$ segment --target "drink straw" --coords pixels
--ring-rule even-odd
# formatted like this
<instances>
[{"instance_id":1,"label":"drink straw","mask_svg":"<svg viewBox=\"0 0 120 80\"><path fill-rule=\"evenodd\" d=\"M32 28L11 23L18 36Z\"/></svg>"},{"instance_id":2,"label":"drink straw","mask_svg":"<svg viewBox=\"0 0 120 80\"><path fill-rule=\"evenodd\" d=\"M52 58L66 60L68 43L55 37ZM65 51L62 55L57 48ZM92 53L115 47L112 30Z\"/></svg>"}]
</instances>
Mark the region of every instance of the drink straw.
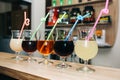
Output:
<instances>
[{"instance_id":1,"label":"drink straw","mask_svg":"<svg viewBox=\"0 0 120 80\"><path fill-rule=\"evenodd\" d=\"M66 14L66 13L65 11L61 18L58 18L52 29L49 34L47 38L43 44L40 50L41 51L42 51L44 46L47 44L46 41L49 40L49 39L55 28L58 22L62 20L60 19L64 19L63 18Z\"/></svg>"},{"instance_id":2,"label":"drink straw","mask_svg":"<svg viewBox=\"0 0 120 80\"><path fill-rule=\"evenodd\" d=\"M105 8L103 8L100 12L98 17L94 25L89 34L86 38L86 40L89 40L92 36L97 24L98 24L98 22L100 18L102 15L103 14L108 14L109 12L108 6L109 0L106 0L106 3Z\"/></svg>"},{"instance_id":3,"label":"drink straw","mask_svg":"<svg viewBox=\"0 0 120 80\"><path fill-rule=\"evenodd\" d=\"M35 31L32 35L30 39L31 40L32 40L36 33L39 29L41 26L43 22L45 22L50 13L49 11L46 16L44 17L46 18L42 18L41 21L41 22L38 26Z\"/></svg>"},{"instance_id":4,"label":"drink straw","mask_svg":"<svg viewBox=\"0 0 120 80\"><path fill-rule=\"evenodd\" d=\"M78 16L76 21L73 26L70 30L67 36L64 40L64 41L68 41L73 31L79 20L83 20L85 17L89 16L90 13L85 14L87 15L82 16L80 15Z\"/></svg>"},{"instance_id":5,"label":"drink straw","mask_svg":"<svg viewBox=\"0 0 120 80\"><path fill-rule=\"evenodd\" d=\"M105 9L108 9L109 0L106 0Z\"/></svg>"},{"instance_id":6,"label":"drink straw","mask_svg":"<svg viewBox=\"0 0 120 80\"><path fill-rule=\"evenodd\" d=\"M48 36L46 40L50 40L49 39L55 28L58 22L62 20L60 19L64 19L63 18L66 14L66 12L64 12L63 16L60 18L58 18L51 31Z\"/></svg>"},{"instance_id":7,"label":"drink straw","mask_svg":"<svg viewBox=\"0 0 120 80\"><path fill-rule=\"evenodd\" d=\"M21 36L24 28L26 26L24 25L29 26L30 23L30 19L28 18L26 18L26 12L24 12L24 21L21 29L20 34L18 38L19 40Z\"/></svg>"}]
</instances>

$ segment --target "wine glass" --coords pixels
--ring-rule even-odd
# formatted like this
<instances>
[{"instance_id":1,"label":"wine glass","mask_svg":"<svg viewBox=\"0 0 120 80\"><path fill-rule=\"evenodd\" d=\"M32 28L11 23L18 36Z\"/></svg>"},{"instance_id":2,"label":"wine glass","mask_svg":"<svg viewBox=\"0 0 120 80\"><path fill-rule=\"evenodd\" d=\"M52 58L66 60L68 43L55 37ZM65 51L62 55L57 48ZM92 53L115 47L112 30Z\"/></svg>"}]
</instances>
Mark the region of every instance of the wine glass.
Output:
<instances>
[{"instance_id":1,"label":"wine glass","mask_svg":"<svg viewBox=\"0 0 120 80\"><path fill-rule=\"evenodd\" d=\"M45 60L43 60L37 63L40 63L38 64L42 63L46 65L54 63L52 61L48 60L48 57L51 53L52 55L53 50L54 40L53 33L48 40L41 40L39 36L39 40L37 42L37 50L38 50L41 55L42 53L42 55L44 59Z\"/></svg>"},{"instance_id":2,"label":"wine glass","mask_svg":"<svg viewBox=\"0 0 120 80\"><path fill-rule=\"evenodd\" d=\"M23 50L21 44L22 44L23 36L22 34L20 38L19 34L20 36L20 30L11 30L12 35L10 41L10 47L14 52L15 50L16 56L11 58L17 60L22 60L21 55L20 57L20 52Z\"/></svg>"},{"instance_id":3,"label":"wine glass","mask_svg":"<svg viewBox=\"0 0 120 80\"><path fill-rule=\"evenodd\" d=\"M84 60L84 66L77 69L77 71L88 72L94 72L95 70L89 67L88 67L87 63L88 65L88 60L89 60L93 58L97 55L98 50L98 46L96 41L93 39L89 40L90 41L86 40L77 40L75 44L75 52L77 56Z\"/></svg>"},{"instance_id":4,"label":"wine glass","mask_svg":"<svg viewBox=\"0 0 120 80\"><path fill-rule=\"evenodd\" d=\"M24 40L22 42L22 47L24 51L28 53L28 56L27 61L30 62L35 62L36 60L37 59L33 59L32 56L32 54L35 50L36 52L37 46L37 42L36 38L32 39L31 41L30 37L31 39L31 30L25 30L24 33ZM25 60L26 62L26 59Z\"/></svg>"},{"instance_id":5,"label":"wine glass","mask_svg":"<svg viewBox=\"0 0 120 80\"><path fill-rule=\"evenodd\" d=\"M61 63L57 64L57 68L67 68L71 66L71 65L66 64L65 61L67 57L73 53L74 49L74 45L73 41L69 41L57 40L56 42L55 40L54 46L54 50L57 55L61 57L62 61Z\"/></svg>"}]
</instances>

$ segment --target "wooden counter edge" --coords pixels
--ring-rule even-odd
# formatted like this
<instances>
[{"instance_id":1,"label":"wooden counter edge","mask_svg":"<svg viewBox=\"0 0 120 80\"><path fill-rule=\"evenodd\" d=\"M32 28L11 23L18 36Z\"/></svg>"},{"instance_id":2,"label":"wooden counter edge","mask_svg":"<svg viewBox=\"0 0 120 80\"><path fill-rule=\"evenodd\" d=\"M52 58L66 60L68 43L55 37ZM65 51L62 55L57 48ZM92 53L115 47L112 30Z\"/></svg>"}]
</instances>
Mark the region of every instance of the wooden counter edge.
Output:
<instances>
[{"instance_id":1,"label":"wooden counter edge","mask_svg":"<svg viewBox=\"0 0 120 80\"><path fill-rule=\"evenodd\" d=\"M13 78L20 80L50 80L42 77L40 77L26 73L18 71L5 67L0 66L0 73L3 74L4 74Z\"/></svg>"}]
</instances>

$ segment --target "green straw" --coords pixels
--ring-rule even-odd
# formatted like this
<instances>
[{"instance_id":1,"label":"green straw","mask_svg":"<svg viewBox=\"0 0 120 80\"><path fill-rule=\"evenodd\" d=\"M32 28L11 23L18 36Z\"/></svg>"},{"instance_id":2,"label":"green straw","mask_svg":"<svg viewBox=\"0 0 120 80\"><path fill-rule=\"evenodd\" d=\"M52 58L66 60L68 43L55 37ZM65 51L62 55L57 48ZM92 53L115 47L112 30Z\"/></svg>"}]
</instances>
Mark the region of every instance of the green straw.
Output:
<instances>
[{"instance_id":1,"label":"green straw","mask_svg":"<svg viewBox=\"0 0 120 80\"><path fill-rule=\"evenodd\" d=\"M64 12L63 16L60 18L58 18L52 29L47 38L43 44L40 50L41 51L43 50L44 44L45 46L47 39L48 41L55 28L58 22L62 20L61 19L66 15L66 12Z\"/></svg>"},{"instance_id":2,"label":"green straw","mask_svg":"<svg viewBox=\"0 0 120 80\"><path fill-rule=\"evenodd\" d=\"M50 13L48 12L46 16L46 17L41 19L41 22L38 26L35 31L32 35L30 39L31 40L32 40L36 33L39 29L41 26L43 22L45 22Z\"/></svg>"},{"instance_id":3,"label":"green straw","mask_svg":"<svg viewBox=\"0 0 120 80\"><path fill-rule=\"evenodd\" d=\"M46 40L50 40L49 39L55 28L58 22L62 20L60 19L64 19L63 18L66 14L66 12L64 12L63 16L60 18L58 18L51 31L48 36Z\"/></svg>"}]
</instances>

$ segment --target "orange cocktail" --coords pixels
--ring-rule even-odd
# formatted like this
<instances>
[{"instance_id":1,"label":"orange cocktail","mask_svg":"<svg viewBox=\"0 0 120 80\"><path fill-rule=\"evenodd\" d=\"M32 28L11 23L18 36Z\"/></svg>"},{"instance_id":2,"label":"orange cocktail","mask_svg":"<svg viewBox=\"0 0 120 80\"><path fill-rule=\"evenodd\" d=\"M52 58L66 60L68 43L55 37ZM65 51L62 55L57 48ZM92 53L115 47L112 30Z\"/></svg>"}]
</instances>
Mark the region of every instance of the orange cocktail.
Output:
<instances>
[{"instance_id":1,"label":"orange cocktail","mask_svg":"<svg viewBox=\"0 0 120 80\"><path fill-rule=\"evenodd\" d=\"M48 63L47 57L52 53L53 49L54 41L52 40L46 40L48 41L44 40L39 40L37 43L37 49L40 53L41 54L44 56L45 60L43 61L45 64L49 64Z\"/></svg>"}]
</instances>

